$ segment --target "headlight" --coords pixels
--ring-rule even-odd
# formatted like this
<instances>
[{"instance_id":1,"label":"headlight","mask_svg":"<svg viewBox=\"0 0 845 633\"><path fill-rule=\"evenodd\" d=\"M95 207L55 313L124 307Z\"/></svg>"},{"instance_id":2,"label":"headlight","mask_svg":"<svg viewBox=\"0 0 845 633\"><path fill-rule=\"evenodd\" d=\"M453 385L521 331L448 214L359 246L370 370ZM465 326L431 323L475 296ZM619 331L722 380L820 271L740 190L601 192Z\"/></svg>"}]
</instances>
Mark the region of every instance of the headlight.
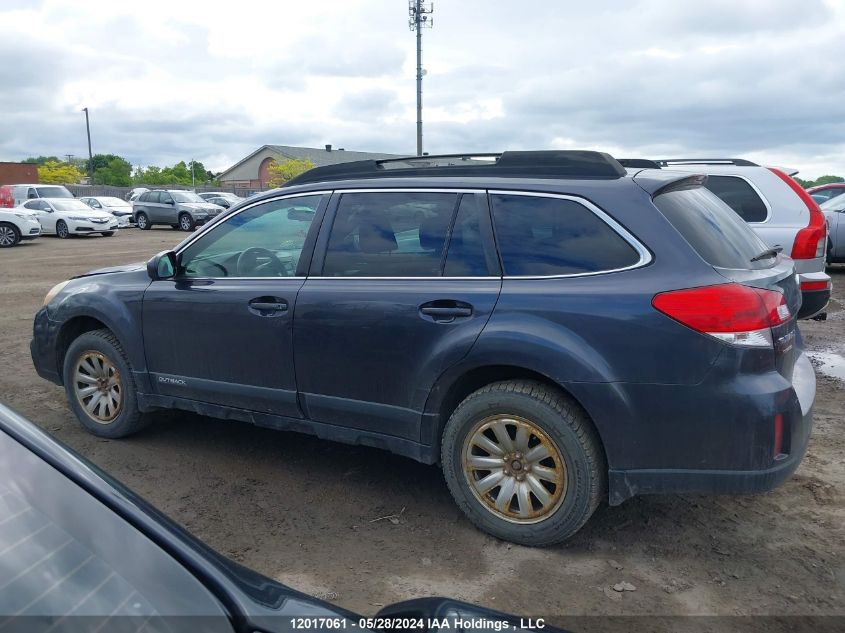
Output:
<instances>
[{"instance_id":1,"label":"headlight","mask_svg":"<svg viewBox=\"0 0 845 633\"><path fill-rule=\"evenodd\" d=\"M71 280L66 280L56 285L49 291L45 297L43 302L43 306L47 306L53 299Z\"/></svg>"}]
</instances>

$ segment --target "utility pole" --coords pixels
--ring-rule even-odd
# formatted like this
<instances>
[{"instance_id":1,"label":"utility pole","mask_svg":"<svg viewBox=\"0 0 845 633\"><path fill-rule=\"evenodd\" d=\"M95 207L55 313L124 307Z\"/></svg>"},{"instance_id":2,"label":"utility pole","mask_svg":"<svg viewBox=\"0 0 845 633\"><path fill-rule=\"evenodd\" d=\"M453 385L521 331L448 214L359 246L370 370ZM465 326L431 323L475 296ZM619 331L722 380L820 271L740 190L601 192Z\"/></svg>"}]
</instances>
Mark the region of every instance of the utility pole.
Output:
<instances>
[{"instance_id":1,"label":"utility pole","mask_svg":"<svg viewBox=\"0 0 845 633\"><path fill-rule=\"evenodd\" d=\"M191 161L191 169L192 183L192 187L195 188L195 178L194 169L195 161L193 158Z\"/></svg>"},{"instance_id":2,"label":"utility pole","mask_svg":"<svg viewBox=\"0 0 845 633\"><path fill-rule=\"evenodd\" d=\"M434 10L433 2L427 4L421 0L409 0L409 27L411 31L416 31L416 86L417 108L417 156L423 156L422 127L422 80L424 73L422 66L422 28L432 28L433 22L431 15Z\"/></svg>"},{"instance_id":3,"label":"utility pole","mask_svg":"<svg viewBox=\"0 0 845 633\"><path fill-rule=\"evenodd\" d=\"M93 179L93 158L91 146L91 140L89 120L89 115L88 108L86 107L82 109L85 113L86 123L87 138L88 142L89 162L88 167L89 175L89 179Z\"/></svg>"},{"instance_id":4,"label":"utility pole","mask_svg":"<svg viewBox=\"0 0 845 633\"><path fill-rule=\"evenodd\" d=\"M72 159L75 156L72 154L65 154L68 163L70 164Z\"/></svg>"}]
</instances>

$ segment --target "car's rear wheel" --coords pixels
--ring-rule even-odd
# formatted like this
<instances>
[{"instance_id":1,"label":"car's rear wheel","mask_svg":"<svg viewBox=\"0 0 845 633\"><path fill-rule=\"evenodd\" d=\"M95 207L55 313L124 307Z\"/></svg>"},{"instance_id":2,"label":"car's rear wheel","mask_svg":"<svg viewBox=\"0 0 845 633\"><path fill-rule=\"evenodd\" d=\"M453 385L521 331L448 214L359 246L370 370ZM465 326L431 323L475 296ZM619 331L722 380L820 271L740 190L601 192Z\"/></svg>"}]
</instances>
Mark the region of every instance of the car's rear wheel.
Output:
<instances>
[{"instance_id":1,"label":"car's rear wheel","mask_svg":"<svg viewBox=\"0 0 845 633\"><path fill-rule=\"evenodd\" d=\"M0 223L0 248L6 248L14 246L20 242L21 236L17 227L9 223Z\"/></svg>"},{"instance_id":2,"label":"car's rear wheel","mask_svg":"<svg viewBox=\"0 0 845 633\"><path fill-rule=\"evenodd\" d=\"M194 230L195 226L195 222L192 216L188 213L183 213L179 215L179 227L184 231L188 232Z\"/></svg>"},{"instance_id":3,"label":"car's rear wheel","mask_svg":"<svg viewBox=\"0 0 845 633\"><path fill-rule=\"evenodd\" d=\"M138 228L142 230L148 230L152 227L146 214L142 212L139 212L136 217L136 223Z\"/></svg>"},{"instance_id":4,"label":"car's rear wheel","mask_svg":"<svg viewBox=\"0 0 845 633\"><path fill-rule=\"evenodd\" d=\"M67 224L64 221L60 220L56 223L56 234L59 238L64 239L68 238L70 234Z\"/></svg>"},{"instance_id":5,"label":"car's rear wheel","mask_svg":"<svg viewBox=\"0 0 845 633\"><path fill-rule=\"evenodd\" d=\"M477 527L499 538L530 546L548 545L568 539L583 526L599 504L605 489L606 470L599 439L586 414L579 406L558 390L534 381L506 381L489 385L471 394L454 411L445 427L441 449L442 468L449 488L457 504Z\"/></svg>"},{"instance_id":6,"label":"car's rear wheel","mask_svg":"<svg viewBox=\"0 0 845 633\"><path fill-rule=\"evenodd\" d=\"M71 343L64 358L63 380L69 404L83 426L94 435L111 438L123 437L142 429L147 421L138 409L136 388L128 360L120 343L108 329L102 329L82 334Z\"/></svg>"}]
</instances>

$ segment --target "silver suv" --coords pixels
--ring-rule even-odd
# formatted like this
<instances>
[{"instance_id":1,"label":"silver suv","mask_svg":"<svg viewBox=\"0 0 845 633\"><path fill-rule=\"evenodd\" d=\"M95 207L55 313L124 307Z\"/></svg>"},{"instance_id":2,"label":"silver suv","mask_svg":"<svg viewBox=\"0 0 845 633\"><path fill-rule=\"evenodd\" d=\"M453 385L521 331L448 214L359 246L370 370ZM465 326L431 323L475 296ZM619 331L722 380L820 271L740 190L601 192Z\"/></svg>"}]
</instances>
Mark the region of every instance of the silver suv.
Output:
<instances>
[{"instance_id":1,"label":"silver suv","mask_svg":"<svg viewBox=\"0 0 845 633\"><path fill-rule=\"evenodd\" d=\"M743 159L665 159L656 161L657 165L673 170L708 174L708 180L705 186L718 196L752 227L762 240L774 248L779 248L793 259L798 273L803 302L798 318L825 318L825 312L831 293L831 278L825 271L827 228L824 215L815 201L791 176L785 169L761 166Z\"/></svg>"},{"instance_id":2,"label":"silver suv","mask_svg":"<svg viewBox=\"0 0 845 633\"><path fill-rule=\"evenodd\" d=\"M142 193L132 204L133 216L138 228L146 230L157 224L168 225L175 229L180 229L186 231L192 231L198 226L206 223L215 217L225 209L221 206L207 202L193 192L178 190L153 190Z\"/></svg>"}]
</instances>

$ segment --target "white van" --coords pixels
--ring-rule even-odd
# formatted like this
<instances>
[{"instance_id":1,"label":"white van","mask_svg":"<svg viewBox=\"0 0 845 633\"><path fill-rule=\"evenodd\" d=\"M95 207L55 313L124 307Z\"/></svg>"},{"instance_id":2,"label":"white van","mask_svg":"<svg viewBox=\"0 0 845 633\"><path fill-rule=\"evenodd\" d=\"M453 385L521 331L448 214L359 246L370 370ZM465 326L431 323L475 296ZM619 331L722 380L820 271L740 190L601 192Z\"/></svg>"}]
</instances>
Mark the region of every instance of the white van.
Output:
<instances>
[{"instance_id":1,"label":"white van","mask_svg":"<svg viewBox=\"0 0 845 633\"><path fill-rule=\"evenodd\" d=\"M12 195L14 199L14 206L16 207L31 199L48 198L74 198L73 194L65 187L61 185L43 184L19 184L11 186Z\"/></svg>"}]
</instances>

